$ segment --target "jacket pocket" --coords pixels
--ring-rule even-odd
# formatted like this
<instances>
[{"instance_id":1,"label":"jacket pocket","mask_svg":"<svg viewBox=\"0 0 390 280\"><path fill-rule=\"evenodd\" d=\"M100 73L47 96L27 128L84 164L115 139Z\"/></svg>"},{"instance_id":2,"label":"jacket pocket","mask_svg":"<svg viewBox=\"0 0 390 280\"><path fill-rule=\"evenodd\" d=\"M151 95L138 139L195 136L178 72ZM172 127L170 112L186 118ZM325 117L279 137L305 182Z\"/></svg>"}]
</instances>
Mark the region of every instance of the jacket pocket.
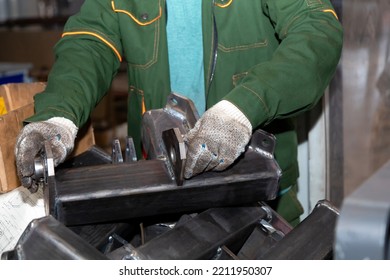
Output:
<instances>
[{"instance_id":1,"label":"jacket pocket","mask_svg":"<svg viewBox=\"0 0 390 280\"><path fill-rule=\"evenodd\" d=\"M233 2L229 5L217 4L214 10L216 19L218 34L218 49L223 52L230 53L228 52L242 51L267 47L269 41L267 37L271 26L269 21L267 21L262 13L261 1L245 0L247 1L241 1Z\"/></svg>"},{"instance_id":2,"label":"jacket pocket","mask_svg":"<svg viewBox=\"0 0 390 280\"><path fill-rule=\"evenodd\" d=\"M112 0L112 7L115 12L120 13L126 15L139 25L142 26L150 25L161 17L162 13L161 0L146 1L136 0L131 1L127 0Z\"/></svg>"},{"instance_id":3,"label":"jacket pocket","mask_svg":"<svg viewBox=\"0 0 390 280\"><path fill-rule=\"evenodd\" d=\"M163 12L162 5L162 0L150 0L146 1L138 0L112 0L112 8L115 13L117 13L122 37L122 42L126 60L134 67L148 68L151 65L157 60L157 55L160 32L160 23Z\"/></svg>"}]
</instances>

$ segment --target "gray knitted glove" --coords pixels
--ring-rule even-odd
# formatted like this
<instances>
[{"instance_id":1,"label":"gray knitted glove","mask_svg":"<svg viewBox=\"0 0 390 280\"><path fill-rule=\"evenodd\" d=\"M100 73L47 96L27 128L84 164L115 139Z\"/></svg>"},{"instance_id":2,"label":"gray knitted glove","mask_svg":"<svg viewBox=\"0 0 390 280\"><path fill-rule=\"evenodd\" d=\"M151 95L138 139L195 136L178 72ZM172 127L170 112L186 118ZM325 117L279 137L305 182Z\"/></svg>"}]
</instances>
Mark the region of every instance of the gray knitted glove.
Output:
<instances>
[{"instance_id":1,"label":"gray knitted glove","mask_svg":"<svg viewBox=\"0 0 390 280\"><path fill-rule=\"evenodd\" d=\"M34 159L43 148L45 140L49 140L51 144L55 166L63 162L73 149L76 135L78 130L73 122L65 118L55 117L46 121L29 123L23 128L18 136L16 143L15 150L16 164L19 178L23 186L30 189L33 192L37 190L37 182L34 181L32 177L34 173Z\"/></svg>"},{"instance_id":2,"label":"gray knitted glove","mask_svg":"<svg viewBox=\"0 0 390 280\"><path fill-rule=\"evenodd\" d=\"M218 103L204 113L204 114L197 122L194 128L189 131L184 137L188 149L186 158L184 177L188 179L202 172L211 170L218 171L224 170L229 166L245 151L245 147L248 143L252 134L252 128L251 124L244 114L234 105L228 101L224 100Z\"/></svg>"}]
</instances>

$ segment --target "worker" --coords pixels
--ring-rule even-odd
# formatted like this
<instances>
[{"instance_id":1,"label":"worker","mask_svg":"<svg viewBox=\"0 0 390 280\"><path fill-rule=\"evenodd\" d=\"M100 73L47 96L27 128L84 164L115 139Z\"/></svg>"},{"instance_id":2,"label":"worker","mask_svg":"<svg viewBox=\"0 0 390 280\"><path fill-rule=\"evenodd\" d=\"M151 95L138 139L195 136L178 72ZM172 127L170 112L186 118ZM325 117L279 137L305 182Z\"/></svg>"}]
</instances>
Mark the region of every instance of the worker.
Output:
<instances>
[{"instance_id":1,"label":"worker","mask_svg":"<svg viewBox=\"0 0 390 280\"><path fill-rule=\"evenodd\" d=\"M279 195L274 204L276 211L292 224L297 224L303 209L297 198L298 165L297 160L297 137L293 123L293 118L310 109L319 101L334 74L340 58L343 31L334 8L328 0L152 0L148 1L98 0L86 0L78 13L68 19L61 38L55 47L55 62L48 78L46 90L35 96L35 114L26 120L26 125L19 134L15 149L17 169L23 186L30 188L36 185L33 179L33 159L41 148L44 140L49 139L52 146L55 166L64 161L72 150L79 127L86 123L92 111L109 90L111 83L122 63L126 63L128 72L128 134L133 137L139 157L141 153L140 127L142 116L145 111L164 107L171 91L181 94L193 100L201 116L193 129L184 136L188 149L184 177L188 179L207 171L222 171L234 162L245 149L254 130L260 128L275 135L276 139L275 157L282 170Z\"/></svg>"}]
</instances>

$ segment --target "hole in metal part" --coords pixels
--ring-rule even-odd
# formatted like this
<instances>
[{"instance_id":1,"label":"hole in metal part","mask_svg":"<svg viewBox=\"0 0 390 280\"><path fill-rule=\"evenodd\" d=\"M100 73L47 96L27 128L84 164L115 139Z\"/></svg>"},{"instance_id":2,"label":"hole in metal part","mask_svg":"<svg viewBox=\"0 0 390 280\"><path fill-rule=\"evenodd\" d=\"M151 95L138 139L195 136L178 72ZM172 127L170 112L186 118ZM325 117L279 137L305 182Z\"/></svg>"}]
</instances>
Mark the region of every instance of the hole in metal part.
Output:
<instances>
[{"instance_id":1,"label":"hole in metal part","mask_svg":"<svg viewBox=\"0 0 390 280\"><path fill-rule=\"evenodd\" d=\"M263 138L261 142L261 145L264 147L269 147L270 145L270 143L268 139L267 138Z\"/></svg>"},{"instance_id":2,"label":"hole in metal part","mask_svg":"<svg viewBox=\"0 0 390 280\"><path fill-rule=\"evenodd\" d=\"M176 156L175 150L171 147L170 146L169 152L169 156L171 160L172 164L176 164L177 159Z\"/></svg>"},{"instance_id":3,"label":"hole in metal part","mask_svg":"<svg viewBox=\"0 0 390 280\"><path fill-rule=\"evenodd\" d=\"M175 106L177 106L179 102L178 101L176 98L171 98L170 101L171 104Z\"/></svg>"}]
</instances>

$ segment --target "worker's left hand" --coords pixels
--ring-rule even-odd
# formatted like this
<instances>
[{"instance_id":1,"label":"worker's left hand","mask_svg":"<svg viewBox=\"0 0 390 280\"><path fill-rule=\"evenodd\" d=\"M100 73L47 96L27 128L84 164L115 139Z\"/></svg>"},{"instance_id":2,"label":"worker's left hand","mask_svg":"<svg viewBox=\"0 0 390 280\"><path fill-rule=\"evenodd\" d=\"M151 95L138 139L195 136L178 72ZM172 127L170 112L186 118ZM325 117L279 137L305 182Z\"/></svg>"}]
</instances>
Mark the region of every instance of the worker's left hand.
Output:
<instances>
[{"instance_id":1,"label":"worker's left hand","mask_svg":"<svg viewBox=\"0 0 390 280\"><path fill-rule=\"evenodd\" d=\"M221 171L225 169L233 163L245 149L252 135L252 125L243 113L234 105L230 101L223 100L218 103L204 113L204 114L197 122L194 127L184 137L188 149L184 175L187 179L205 171L213 170L216 171Z\"/></svg>"}]
</instances>

